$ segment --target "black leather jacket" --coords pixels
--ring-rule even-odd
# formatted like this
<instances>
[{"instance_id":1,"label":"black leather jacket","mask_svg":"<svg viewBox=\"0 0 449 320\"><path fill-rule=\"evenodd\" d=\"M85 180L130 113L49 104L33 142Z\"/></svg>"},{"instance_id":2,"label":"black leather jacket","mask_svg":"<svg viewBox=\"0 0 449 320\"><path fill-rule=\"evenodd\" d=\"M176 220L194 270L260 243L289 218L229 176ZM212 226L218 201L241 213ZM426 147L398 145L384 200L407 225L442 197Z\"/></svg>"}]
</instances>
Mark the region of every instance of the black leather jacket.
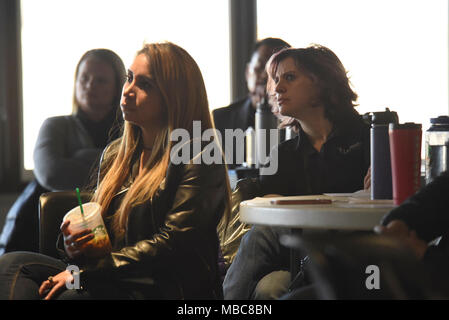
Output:
<instances>
[{"instance_id":1,"label":"black leather jacket","mask_svg":"<svg viewBox=\"0 0 449 320\"><path fill-rule=\"evenodd\" d=\"M147 298L182 299L222 299L222 290L218 267L218 252L219 244L216 229L226 207L226 170L224 164L183 164L175 165L170 163L164 181L151 200L133 208L129 214L123 247L101 260L94 266L84 268L81 272L81 282L87 285L96 281L115 281L119 287L129 291L134 297ZM117 194L110 206L110 210L117 207L127 189ZM154 281L159 291L154 292Z\"/></svg>"}]
</instances>

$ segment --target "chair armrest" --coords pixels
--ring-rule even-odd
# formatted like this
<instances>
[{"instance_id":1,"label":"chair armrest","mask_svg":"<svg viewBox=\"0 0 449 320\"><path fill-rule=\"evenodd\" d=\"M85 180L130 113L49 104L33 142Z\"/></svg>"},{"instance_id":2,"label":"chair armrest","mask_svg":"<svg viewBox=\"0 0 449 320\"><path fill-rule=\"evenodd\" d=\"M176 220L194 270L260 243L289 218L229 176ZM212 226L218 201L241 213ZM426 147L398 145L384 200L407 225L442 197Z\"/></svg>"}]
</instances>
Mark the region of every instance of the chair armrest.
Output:
<instances>
[{"instance_id":1,"label":"chair armrest","mask_svg":"<svg viewBox=\"0 0 449 320\"><path fill-rule=\"evenodd\" d=\"M50 192L42 194L39 199L39 252L52 257L59 258L58 252L56 248L56 244L57 238L60 232L60 225L65 214L70 210L78 205L77 195L75 191L62 191L58 192ZM87 192L81 192L81 198L83 203L90 201L91 197L91 194Z\"/></svg>"}]
</instances>

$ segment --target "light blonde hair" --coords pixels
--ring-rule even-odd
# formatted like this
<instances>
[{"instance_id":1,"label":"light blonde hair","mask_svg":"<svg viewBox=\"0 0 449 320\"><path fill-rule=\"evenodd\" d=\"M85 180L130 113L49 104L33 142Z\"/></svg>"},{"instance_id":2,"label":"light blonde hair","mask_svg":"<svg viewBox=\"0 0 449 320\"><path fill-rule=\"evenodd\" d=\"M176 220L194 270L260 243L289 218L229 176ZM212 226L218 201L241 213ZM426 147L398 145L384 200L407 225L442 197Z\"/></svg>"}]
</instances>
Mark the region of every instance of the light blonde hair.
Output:
<instances>
[{"instance_id":1,"label":"light blonde hair","mask_svg":"<svg viewBox=\"0 0 449 320\"><path fill-rule=\"evenodd\" d=\"M132 208L149 200L155 193L164 179L170 160L170 152L174 143L169 138L172 131L178 128L188 130L192 138L193 120L201 121L202 131L214 127L210 115L205 85L199 68L193 58L182 48L170 42L146 44L136 55L146 55L149 65L149 71L157 88L151 90L159 90L162 100L165 121L164 128L156 138L150 158L124 197L113 219L113 231L118 236L123 236L125 232L127 219ZM122 187L131 173L131 167L142 149L141 134L140 128L125 120L124 132L121 140L113 143L109 149L105 160L106 172L92 200L101 204L105 214L114 196ZM226 175L226 209L219 225L227 223L230 205L230 190L228 177Z\"/></svg>"}]
</instances>

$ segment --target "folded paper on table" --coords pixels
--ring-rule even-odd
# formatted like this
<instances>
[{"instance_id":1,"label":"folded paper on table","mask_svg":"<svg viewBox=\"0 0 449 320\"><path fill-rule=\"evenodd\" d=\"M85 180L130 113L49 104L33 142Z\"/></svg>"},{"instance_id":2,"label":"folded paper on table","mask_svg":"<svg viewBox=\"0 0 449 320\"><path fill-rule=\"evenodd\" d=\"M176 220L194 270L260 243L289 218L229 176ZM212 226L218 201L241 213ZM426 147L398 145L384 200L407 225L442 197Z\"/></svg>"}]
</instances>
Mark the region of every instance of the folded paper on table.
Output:
<instances>
[{"instance_id":1,"label":"folded paper on table","mask_svg":"<svg viewBox=\"0 0 449 320\"><path fill-rule=\"evenodd\" d=\"M368 190L361 190L351 193L325 193L323 194L329 196L334 197L341 197L360 198L370 198L370 191Z\"/></svg>"},{"instance_id":2,"label":"folded paper on table","mask_svg":"<svg viewBox=\"0 0 449 320\"><path fill-rule=\"evenodd\" d=\"M379 199L373 200L370 199L370 190L360 190L353 193L327 193L320 195L296 196L275 197L271 197L267 198L261 197L254 198L252 201L253 205L255 203L277 205L317 204L324 204L338 203L345 204L343 203L354 204L384 204L388 205L393 204L393 200L377 200Z\"/></svg>"}]
</instances>

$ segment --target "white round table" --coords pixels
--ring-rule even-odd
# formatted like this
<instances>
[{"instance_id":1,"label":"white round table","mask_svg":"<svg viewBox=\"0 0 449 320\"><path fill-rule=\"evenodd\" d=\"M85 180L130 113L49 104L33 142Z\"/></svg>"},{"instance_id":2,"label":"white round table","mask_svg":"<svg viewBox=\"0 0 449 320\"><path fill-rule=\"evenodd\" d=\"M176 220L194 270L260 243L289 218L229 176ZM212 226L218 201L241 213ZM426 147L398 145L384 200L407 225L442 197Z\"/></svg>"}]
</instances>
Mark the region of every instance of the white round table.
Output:
<instances>
[{"instance_id":1,"label":"white round table","mask_svg":"<svg viewBox=\"0 0 449 320\"><path fill-rule=\"evenodd\" d=\"M273 198L257 198L240 203L240 221L250 224L265 225L293 228L310 229L358 230L372 230L374 226L378 225L383 216L395 207L392 200L370 200L366 198L360 198L348 196L322 195L314 195L310 196L279 197ZM276 200L310 200L313 199L321 199L333 201L331 204L271 204Z\"/></svg>"}]
</instances>

